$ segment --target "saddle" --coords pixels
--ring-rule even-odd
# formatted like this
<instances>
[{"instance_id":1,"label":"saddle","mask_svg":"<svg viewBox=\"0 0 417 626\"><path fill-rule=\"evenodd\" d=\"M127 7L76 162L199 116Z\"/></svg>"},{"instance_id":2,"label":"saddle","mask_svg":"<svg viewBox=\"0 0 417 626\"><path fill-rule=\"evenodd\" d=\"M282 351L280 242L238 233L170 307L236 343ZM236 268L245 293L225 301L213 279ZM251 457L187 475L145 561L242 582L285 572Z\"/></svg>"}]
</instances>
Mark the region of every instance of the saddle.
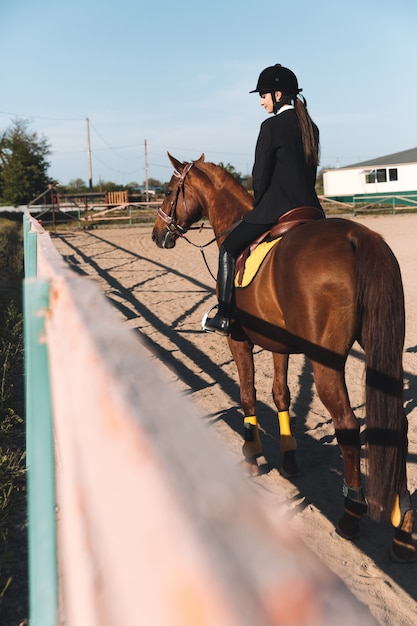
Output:
<instances>
[{"instance_id":1,"label":"saddle","mask_svg":"<svg viewBox=\"0 0 417 626\"><path fill-rule=\"evenodd\" d=\"M276 224L251 243L236 259L236 268L235 287L246 286L251 280L268 252L282 236L291 230L295 227L305 223L325 218L322 212L316 207L305 206L292 209L280 216ZM249 256L253 254L256 248L263 242L268 242L269 245L265 246L265 252L258 255L258 260L256 269L252 271L252 275L248 283L247 279L245 285L242 284L247 260Z\"/></svg>"}]
</instances>

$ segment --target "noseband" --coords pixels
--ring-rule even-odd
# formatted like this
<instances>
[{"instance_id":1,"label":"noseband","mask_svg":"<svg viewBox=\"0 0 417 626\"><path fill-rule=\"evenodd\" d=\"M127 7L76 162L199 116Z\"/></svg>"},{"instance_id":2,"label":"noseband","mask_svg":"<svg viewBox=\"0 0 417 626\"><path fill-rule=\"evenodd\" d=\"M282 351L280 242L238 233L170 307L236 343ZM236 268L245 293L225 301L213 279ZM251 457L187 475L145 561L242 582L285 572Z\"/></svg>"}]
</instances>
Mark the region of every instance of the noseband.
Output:
<instances>
[{"instance_id":1,"label":"noseband","mask_svg":"<svg viewBox=\"0 0 417 626\"><path fill-rule=\"evenodd\" d=\"M180 179L176 191L175 196L170 203L169 208L169 214L165 213L161 207L158 211L158 215L167 225L167 231L182 237L187 229L181 227L177 222L176 215L177 203L181 192L182 195L184 206L186 206L184 189L185 178L192 167L194 163L192 162L185 165L182 172L175 171L174 176Z\"/></svg>"}]
</instances>

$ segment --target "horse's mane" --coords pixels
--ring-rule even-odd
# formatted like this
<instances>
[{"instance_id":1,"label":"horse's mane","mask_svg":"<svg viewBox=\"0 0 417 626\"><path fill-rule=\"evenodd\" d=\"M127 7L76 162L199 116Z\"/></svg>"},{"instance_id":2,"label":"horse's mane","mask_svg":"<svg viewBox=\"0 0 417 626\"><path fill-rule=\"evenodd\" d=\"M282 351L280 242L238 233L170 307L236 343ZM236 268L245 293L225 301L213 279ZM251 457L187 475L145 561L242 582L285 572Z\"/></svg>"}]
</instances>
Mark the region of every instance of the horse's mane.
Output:
<instances>
[{"instance_id":1,"label":"horse's mane","mask_svg":"<svg viewBox=\"0 0 417 626\"><path fill-rule=\"evenodd\" d=\"M223 193L227 192L240 204L244 205L249 211L252 207L252 196L247 189L245 189L238 179L222 166L209 162L199 160L193 163L205 174L209 177L211 182L217 189L221 189Z\"/></svg>"}]
</instances>

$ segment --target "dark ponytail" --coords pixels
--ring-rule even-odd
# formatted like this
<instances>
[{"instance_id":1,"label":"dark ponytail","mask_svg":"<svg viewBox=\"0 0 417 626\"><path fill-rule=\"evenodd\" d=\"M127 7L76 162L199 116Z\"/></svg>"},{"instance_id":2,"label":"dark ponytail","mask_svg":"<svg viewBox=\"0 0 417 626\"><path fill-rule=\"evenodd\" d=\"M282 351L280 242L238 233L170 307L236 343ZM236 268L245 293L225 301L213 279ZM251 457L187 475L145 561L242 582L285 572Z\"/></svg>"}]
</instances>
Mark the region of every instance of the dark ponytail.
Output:
<instances>
[{"instance_id":1,"label":"dark ponytail","mask_svg":"<svg viewBox=\"0 0 417 626\"><path fill-rule=\"evenodd\" d=\"M317 167L319 163L319 137L317 128L314 124L307 110L307 104L305 99L301 100L298 96L294 100L294 106L298 121L301 131L304 150L306 161L308 165Z\"/></svg>"}]
</instances>

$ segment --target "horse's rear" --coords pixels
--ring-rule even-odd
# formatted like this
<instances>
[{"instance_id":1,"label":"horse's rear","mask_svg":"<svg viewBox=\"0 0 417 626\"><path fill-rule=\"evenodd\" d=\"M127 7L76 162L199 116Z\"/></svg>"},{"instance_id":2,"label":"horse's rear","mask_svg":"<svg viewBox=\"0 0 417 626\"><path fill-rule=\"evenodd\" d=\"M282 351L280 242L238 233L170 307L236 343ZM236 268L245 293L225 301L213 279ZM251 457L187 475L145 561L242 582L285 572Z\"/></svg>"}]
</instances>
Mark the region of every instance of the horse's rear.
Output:
<instances>
[{"instance_id":1,"label":"horse's rear","mask_svg":"<svg viewBox=\"0 0 417 626\"><path fill-rule=\"evenodd\" d=\"M274 352L304 352L310 358L318 360L318 350L322 356L327 349L333 363L335 355L346 356L356 338L357 326L355 263L355 252L349 239L349 233L355 225L345 220L327 219L297 227L285 235L262 265L256 278L248 288L237 289L236 297L240 320L254 343Z\"/></svg>"},{"instance_id":2,"label":"horse's rear","mask_svg":"<svg viewBox=\"0 0 417 626\"><path fill-rule=\"evenodd\" d=\"M404 303L401 276L397 261L390 249L379 235L363 226L344 219L329 219L297 227L285 236L266 259L253 283L246 288L237 289L236 302L240 321L251 342L275 353L305 353L312 363L316 388L320 398L331 414L344 459L346 488L345 513L339 524L340 533L350 538L358 532L357 518L367 509L373 519L386 519L393 511L399 522L393 549L398 560L410 560L416 556L411 542L412 512L409 508L406 484L407 424L403 409L402 355L404 340ZM344 371L346 359L355 340L361 344L365 352L366 378L366 419L368 455L367 503L363 497L361 487L359 425L350 405L345 382ZM275 381L275 398L288 398L284 379L281 390Z\"/></svg>"}]
</instances>

